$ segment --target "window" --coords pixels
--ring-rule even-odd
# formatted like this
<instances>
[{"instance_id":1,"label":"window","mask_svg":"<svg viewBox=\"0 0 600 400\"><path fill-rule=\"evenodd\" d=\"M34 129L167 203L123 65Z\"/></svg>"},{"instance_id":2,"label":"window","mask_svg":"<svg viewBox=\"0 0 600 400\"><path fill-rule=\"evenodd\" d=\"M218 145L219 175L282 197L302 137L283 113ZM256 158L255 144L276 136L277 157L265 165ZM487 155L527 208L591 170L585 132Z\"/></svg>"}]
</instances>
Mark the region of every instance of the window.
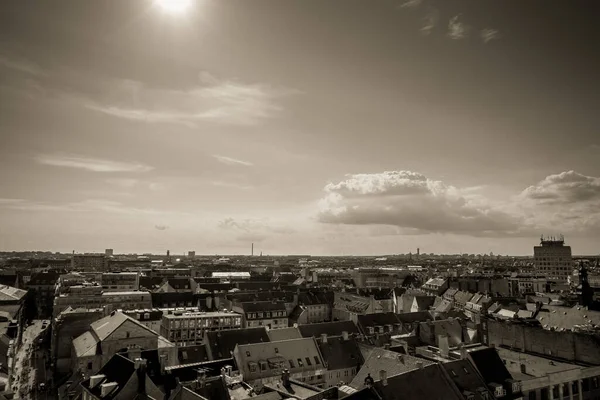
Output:
<instances>
[{"instance_id":1,"label":"window","mask_svg":"<svg viewBox=\"0 0 600 400\"><path fill-rule=\"evenodd\" d=\"M250 357L250 352L248 351L246 351L246 356L249 357Z\"/></svg>"},{"instance_id":2,"label":"window","mask_svg":"<svg viewBox=\"0 0 600 400\"><path fill-rule=\"evenodd\" d=\"M314 356L315 364L318 365L320 364L320 360L319 360L318 356Z\"/></svg>"},{"instance_id":3,"label":"window","mask_svg":"<svg viewBox=\"0 0 600 400\"><path fill-rule=\"evenodd\" d=\"M307 366L311 366L312 364L309 357L307 357L305 358Z\"/></svg>"},{"instance_id":4,"label":"window","mask_svg":"<svg viewBox=\"0 0 600 400\"><path fill-rule=\"evenodd\" d=\"M274 348L275 352L275 353L279 353L279 352L277 347Z\"/></svg>"},{"instance_id":5,"label":"window","mask_svg":"<svg viewBox=\"0 0 600 400\"><path fill-rule=\"evenodd\" d=\"M130 338L130 332L126 332L126 338Z\"/></svg>"},{"instance_id":6,"label":"window","mask_svg":"<svg viewBox=\"0 0 600 400\"><path fill-rule=\"evenodd\" d=\"M469 374L469 372L467 368L465 367L463 367L463 371L467 374Z\"/></svg>"},{"instance_id":7,"label":"window","mask_svg":"<svg viewBox=\"0 0 600 400\"><path fill-rule=\"evenodd\" d=\"M93 368L93 362L88 362L87 367L88 370L92 370Z\"/></svg>"},{"instance_id":8,"label":"window","mask_svg":"<svg viewBox=\"0 0 600 400\"><path fill-rule=\"evenodd\" d=\"M347 377L348 377L348 370L345 370L344 372L344 376Z\"/></svg>"},{"instance_id":9,"label":"window","mask_svg":"<svg viewBox=\"0 0 600 400\"><path fill-rule=\"evenodd\" d=\"M290 368L295 368L295 365L293 360L291 359L289 360Z\"/></svg>"},{"instance_id":10,"label":"window","mask_svg":"<svg viewBox=\"0 0 600 400\"><path fill-rule=\"evenodd\" d=\"M297 360L299 367L303 367L303 362L301 358L298 358Z\"/></svg>"}]
</instances>

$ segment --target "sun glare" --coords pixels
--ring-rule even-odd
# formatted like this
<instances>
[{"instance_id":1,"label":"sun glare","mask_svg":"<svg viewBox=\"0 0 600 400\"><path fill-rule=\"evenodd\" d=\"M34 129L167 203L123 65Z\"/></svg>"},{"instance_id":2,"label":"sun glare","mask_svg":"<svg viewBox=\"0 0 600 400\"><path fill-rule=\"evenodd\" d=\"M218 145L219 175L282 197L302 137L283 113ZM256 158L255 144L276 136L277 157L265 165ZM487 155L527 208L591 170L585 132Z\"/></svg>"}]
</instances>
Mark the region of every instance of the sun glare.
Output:
<instances>
[{"instance_id":1,"label":"sun glare","mask_svg":"<svg viewBox=\"0 0 600 400\"><path fill-rule=\"evenodd\" d=\"M182 13L190 7L192 0L157 0L157 4L165 11L171 13Z\"/></svg>"}]
</instances>

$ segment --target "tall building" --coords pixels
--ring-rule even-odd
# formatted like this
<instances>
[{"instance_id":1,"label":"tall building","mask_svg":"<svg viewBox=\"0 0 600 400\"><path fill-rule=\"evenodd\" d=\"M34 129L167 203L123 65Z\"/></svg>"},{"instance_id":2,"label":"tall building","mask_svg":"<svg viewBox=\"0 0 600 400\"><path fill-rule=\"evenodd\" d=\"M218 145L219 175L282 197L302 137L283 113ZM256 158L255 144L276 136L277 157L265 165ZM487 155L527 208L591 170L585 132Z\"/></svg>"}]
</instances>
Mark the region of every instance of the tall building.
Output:
<instances>
[{"instance_id":1,"label":"tall building","mask_svg":"<svg viewBox=\"0 0 600 400\"><path fill-rule=\"evenodd\" d=\"M105 249L105 256L107 257L111 257L115 254L114 253L113 249Z\"/></svg>"},{"instance_id":2,"label":"tall building","mask_svg":"<svg viewBox=\"0 0 600 400\"><path fill-rule=\"evenodd\" d=\"M534 263L536 270L544 274L550 280L562 283L567 282L568 276L572 273L573 265L571 247L564 244L564 237L561 235L558 239L553 237L551 238L545 238L542 236L540 246L534 246Z\"/></svg>"},{"instance_id":3,"label":"tall building","mask_svg":"<svg viewBox=\"0 0 600 400\"><path fill-rule=\"evenodd\" d=\"M195 255L195 251L188 251L188 258L194 258L196 254Z\"/></svg>"}]
</instances>

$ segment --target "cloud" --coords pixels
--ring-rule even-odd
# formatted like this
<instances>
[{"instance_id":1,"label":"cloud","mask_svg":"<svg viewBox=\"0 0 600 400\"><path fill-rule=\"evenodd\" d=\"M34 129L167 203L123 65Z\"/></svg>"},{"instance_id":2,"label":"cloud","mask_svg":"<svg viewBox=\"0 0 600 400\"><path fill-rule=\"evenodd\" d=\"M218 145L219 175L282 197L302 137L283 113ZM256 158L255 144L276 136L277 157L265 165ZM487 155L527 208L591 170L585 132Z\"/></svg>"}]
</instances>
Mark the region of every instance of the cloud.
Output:
<instances>
[{"instance_id":1,"label":"cloud","mask_svg":"<svg viewBox=\"0 0 600 400\"><path fill-rule=\"evenodd\" d=\"M211 181L210 184L214 186L228 188L243 190L249 190L253 188L252 186L248 185L239 184L234 182L220 181Z\"/></svg>"},{"instance_id":2,"label":"cloud","mask_svg":"<svg viewBox=\"0 0 600 400\"><path fill-rule=\"evenodd\" d=\"M557 174L547 176L546 178L534 185L528 187L521 193L521 197L525 199L532 200L539 204L572 205L578 203L597 202L600 210L600 178L583 175L571 170Z\"/></svg>"},{"instance_id":3,"label":"cloud","mask_svg":"<svg viewBox=\"0 0 600 400\"><path fill-rule=\"evenodd\" d=\"M82 156L66 155L38 155L35 159L39 164L61 167L83 169L95 172L109 173L118 172L146 172L151 171L153 167L139 163L122 162L104 159L91 158Z\"/></svg>"},{"instance_id":4,"label":"cloud","mask_svg":"<svg viewBox=\"0 0 600 400\"><path fill-rule=\"evenodd\" d=\"M459 14L450 19L448 23L448 31L447 33L450 38L457 40L466 38L468 35L471 28L461 21L461 15Z\"/></svg>"},{"instance_id":5,"label":"cloud","mask_svg":"<svg viewBox=\"0 0 600 400\"><path fill-rule=\"evenodd\" d=\"M155 229L161 231L167 230L169 227L165 225L155 225Z\"/></svg>"},{"instance_id":6,"label":"cloud","mask_svg":"<svg viewBox=\"0 0 600 400\"><path fill-rule=\"evenodd\" d=\"M192 127L203 121L217 123L237 125L256 125L264 120L276 117L284 110L277 100L300 93L295 90L258 83L248 84L232 80L220 79L203 71L199 77L199 84L184 90L160 89L149 87L141 83L127 80L116 81L109 84L118 95L104 101L87 101L86 108L119 118L150 123L169 123Z\"/></svg>"},{"instance_id":7,"label":"cloud","mask_svg":"<svg viewBox=\"0 0 600 400\"><path fill-rule=\"evenodd\" d=\"M140 182L136 179L126 178L113 178L115 179L110 179L106 180L107 183L123 188L131 188L136 186Z\"/></svg>"},{"instance_id":8,"label":"cloud","mask_svg":"<svg viewBox=\"0 0 600 400\"><path fill-rule=\"evenodd\" d=\"M227 231L234 233L236 236L236 240L243 241L247 241L260 242L265 240L274 235L286 235L294 233L296 231L288 227L277 225L273 226L268 219L254 219L250 218L244 219L237 219L229 217L218 222L217 226L221 229Z\"/></svg>"},{"instance_id":9,"label":"cloud","mask_svg":"<svg viewBox=\"0 0 600 400\"><path fill-rule=\"evenodd\" d=\"M413 171L388 171L382 173L349 175L345 180L326 185L324 189L325 194L319 203L318 220L323 223L361 226L390 226L400 229L384 231L396 234L450 233L474 236L492 237L509 236L535 236L544 232L560 232L575 235L600 235L600 178L583 175L574 171L568 171L548 176L537 183L526 188L506 201L495 201L483 195L485 187L475 187L459 188L431 179Z\"/></svg>"},{"instance_id":10,"label":"cloud","mask_svg":"<svg viewBox=\"0 0 600 400\"><path fill-rule=\"evenodd\" d=\"M498 39L500 38L500 34L498 30L489 28L485 28L487 29L482 29L480 32L480 36L484 43L488 43L489 41Z\"/></svg>"},{"instance_id":11,"label":"cloud","mask_svg":"<svg viewBox=\"0 0 600 400\"><path fill-rule=\"evenodd\" d=\"M253 163L225 156L219 155L214 155L212 156L220 162L227 165L249 166L253 166Z\"/></svg>"},{"instance_id":12,"label":"cloud","mask_svg":"<svg viewBox=\"0 0 600 400\"><path fill-rule=\"evenodd\" d=\"M423 0L408 0L403 3L399 5L399 8L415 8L419 6L423 3Z\"/></svg>"},{"instance_id":13,"label":"cloud","mask_svg":"<svg viewBox=\"0 0 600 400\"><path fill-rule=\"evenodd\" d=\"M37 65L27 60L19 58L13 56L9 57L10 56L0 54L0 66L20 72L35 76L42 76L47 75L45 71Z\"/></svg>"},{"instance_id":14,"label":"cloud","mask_svg":"<svg viewBox=\"0 0 600 400\"><path fill-rule=\"evenodd\" d=\"M480 199L461 192L461 190L438 181L431 180L421 174L409 171L387 171L382 173L349 175L347 179L335 184L331 183L325 186L326 195L320 202L319 221L327 223L358 225L389 225L416 231L432 233L458 233L476 236L481 234L494 235L502 235L517 231L519 227L518 218L483 203Z\"/></svg>"},{"instance_id":15,"label":"cloud","mask_svg":"<svg viewBox=\"0 0 600 400\"><path fill-rule=\"evenodd\" d=\"M426 15L423 19L424 24L422 28L420 29L423 34L428 35L430 34L437 25L439 20L439 10L438 10L434 8L430 8L427 13Z\"/></svg>"}]
</instances>

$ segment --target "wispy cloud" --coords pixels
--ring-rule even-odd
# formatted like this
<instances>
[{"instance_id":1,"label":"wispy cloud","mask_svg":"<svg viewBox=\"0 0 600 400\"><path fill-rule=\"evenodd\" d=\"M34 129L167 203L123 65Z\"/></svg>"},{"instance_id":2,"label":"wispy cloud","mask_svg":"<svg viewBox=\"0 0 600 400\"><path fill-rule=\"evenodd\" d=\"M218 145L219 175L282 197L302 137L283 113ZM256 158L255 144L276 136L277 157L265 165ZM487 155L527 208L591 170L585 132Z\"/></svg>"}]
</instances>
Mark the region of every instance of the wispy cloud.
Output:
<instances>
[{"instance_id":1,"label":"wispy cloud","mask_svg":"<svg viewBox=\"0 0 600 400\"><path fill-rule=\"evenodd\" d=\"M248 190L252 189L252 186L240 184L232 182L222 181L213 181L209 183L214 186L220 187L237 189L242 190Z\"/></svg>"},{"instance_id":2,"label":"wispy cloud","mask_svg":"<svg viewBox=\"0 0 600 400\"><path fill-rule=\"evenodd\" d=\"M300 92L297 91L261 83L247 84L231 80L223 80L203 71L200 75L198 84L186 90L170 90L151 88L141 83L122 80L112 83L116 91L123 95L119 98L114 98L111 102L91 101L84 105L89 109L120 118L151 123L170 123L193 127L202 121L238 125L255 125L264 120L276 117L284 109L277 100Z\"/></svg>"},{"instance_id":3,"label":"wispy cloud","mask_svg":"<svg viewBox=\"0 0 600 400\"><path fill-rule=\"evenodd\" d=\"M423 34L428 35L432 32L437 25L439 20L439 10L438 10L434 8L430 8L427 13L425 17L423 18L424 24L422 28L420 29Z\"/></svg>"},{"instance_id":4,"label":"wispy cloud","mask_svg":"<svg viewBox=\"0 0 600 400\"><path fill-rule=\"evenodd\" d=\"M457 40L466 38L468 36L470 28L465 23L461 21L461 15L459 14L450 19L448 25L448 36L453 39Z\"/></svg>"},{"instance_id":5,"label":"wispy cloud","mask_svg":"<svg viewBox=\"0 0 600 400\"><path fill-rule=\"evenodd\" d=\"M169 227L165 225L155 225L155 229L161 231L167 230Z\"/></svg>"},{"instance_id":6,"label":"wispy cloud","mask_svg":"<svg viewBox=\"0 0 600 400\"><path fill-rule=\"evenodd\" d=\"M487 29L482 29L480 32L480 36L483 42L487 43L492 40L495 40L500 38L500 34L498 30L489 28L485 28Z\"/></svg>"},{"instance_id":7,"label":"wispy cloud","mask_svg":"<svg viewBox=\"0 0 600 400\"><path fill-rule=\"evenodd\" d=\"M419 6L423 3L423 0L408 0L399 5L399 8L415 8Z\"/></svg>"},{"instance_id":8,"label":"wispy cloud","mask_svg":"<svg viewBox=\"0 0 600 400\"><path fill-rule=\"evenodd\" d=\"M90 158L81 156L67 155L38 155L35 159L39 164L54 166L89 170L89 171L106 173L121 172L147 172L153 169L153 167L140 163L122 162L104 159Z\"/></svg>"},{"instance_id":9,"label":"wispy cloud","mask_svg":"<svg viewBox=\"0 0 600 400\"><path fill-rule=\"evenodd\" d=\"M0 54L0 66L17 71L28 74L36 76L42 76L47 75L45 71L37 65L27 60L19 58L14 57L10 57L6 55Z\"/></svg>"},{"instance_id":10,"label":"wispy cloud","mask_svg":"<svg viewBox=\"0 0 600 400\"><path fill-rule=\"evenodd\" d=\"M225 156L219 155L213 155L213 157L223 164L230 165L253 166L253 163Z\"/></svg>"}]
</instances>

